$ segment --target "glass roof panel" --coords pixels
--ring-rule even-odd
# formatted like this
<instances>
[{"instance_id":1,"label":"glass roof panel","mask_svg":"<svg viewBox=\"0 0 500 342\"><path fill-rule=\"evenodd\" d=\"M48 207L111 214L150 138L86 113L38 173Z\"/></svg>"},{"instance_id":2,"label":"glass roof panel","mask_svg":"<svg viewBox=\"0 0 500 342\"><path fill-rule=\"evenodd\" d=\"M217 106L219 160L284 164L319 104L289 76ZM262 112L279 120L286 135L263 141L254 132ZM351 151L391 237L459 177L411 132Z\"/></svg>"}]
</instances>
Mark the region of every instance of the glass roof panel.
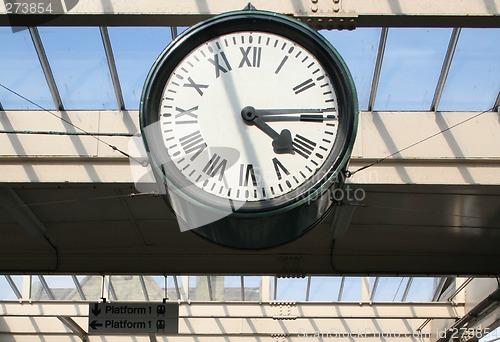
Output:
<instances>
[{"instance_id":1,"label":"glass roof panel","mask_svg":"<svg viewBox=\"0 0 500 342\"><path fill-rule=\"evenodd\" d=\"M224 276L224 287L227 288L241 288L241 277L239 276Z\"/></svg>"},{"instance_id":2,"label":"glass roof panel","mask_svg":"<svg viewBox=\"0 0 500 342\"><path fill-rule=\"evenodd\" d=\"M228 301L237 301L242 300L242 296L241 277L239 276L223 276L224 285L224 289L222 295L218 299ZM245 289L244 287L245 295L249 287L245 283ZM221 292L220 290L217 292Z\"/></svg>"},{"instance_id":3,"label":"glass roof panel","mask_svg":"<svg viewBox=\"0 0 500 342\"><path fill-rule=\"evenodd\" d=\"M307 278L277 278L277 285L276 300L302 301L305 301L306 297Z\"/></svg>"},{"instance_id":4,"label":"glass roof panel","mask_svg":"<svg viewBox=\"0 0 500 342\"><path fill-rule=\"evenodd\" d=\"M5 276L0 276L0 300L16 300L18 299L16 295L12 289ZM18 289L21 293L23 287L20 287L20 281L16 282L15 277L12 277L12 279L18 288Z\"/></svg>"},{"instance_id":5,"label":"glass roof panel","mask_svg":"<svg viewBox=\"0 0 500 342\"><path fill-rule=\"evenodd\" d=\"M405 287L408 281L408 278L400 277L380 277L378 285L376 289L375 295L373 297L373 302L384 302L401 301L402 296L404 292Z\"/></svg>"},{"instance_id":6,"label":"glass roof panel","mask_svg":"<svg viewBox=\"0 0 500 342\"><path fill-rule=\"evenodd\" d=\"M344 287L342 292L341 301L360 301L362 292L361 289L361 282L362 278L360 277L345 277L344 283Z\"/></svg>"},{"instance_id":7,"label":"glass roof panel","mask_svg":"<svg viewBox=\"0 0 500 342\"><path fill-rule=\"evenodd\" d=\"M99 29L98 27L40 27L39 31L63 103L66 109L78 110L85 109L117 109L118 107Z\"/></svg>"},{"instance_id":8,"label":"glass roof panel","mask_svg":"<svg viewBox=\"0 0 500 342\"><path fill-rule=\"evenodd\" d=\"M143 276L144 279L147 284L151 279L155 283L150 285L163 291L163 296L165 296L165 291L167 299L172 300L181 300L183 291L182 286L182 282L180 277L177 277L178 284L179 288L179 292L178 293L175 284L174 276L167 276L165 280L165 276ZM165 282L166 279L166 284Z\"/></svg>"},{"instance_id":9,"label":"glass roof panel","mask_svg":"<svg viewBox=\"0 0 500 342\"><path fill-rule=\"evenodd\" d=\"M28 30L23 30L13 33L11 27L0 27L0 45L2 49L0 65L0 83L5 86L20 94L46 109L55 109L55 105L53 101L45 78ZM0 103L4 109L19 110L38 110L41 109L14 94L0 87Z\"/></svg>"},{"instance_id":10,"label":"glass roof panel","mask_svg":"<svg viewBox=\"0 0 500 342\"><path fill-rule=\"evenodd\" d=\"M357 89L359 105L360 110L366 110L368 106L375 64L376 60L381 28L359 28L352 31L325 30L319 31L338 51L346 63L353 77Z\"/></svg>"},{"instance_id":11,"label":"glass roof panel","mask_svg":"<svg viewBox=\"0 0 500 342\"><path fill-rule=\"evenodd\" d=\"M413 302L432 301L437 285L439 281L439 278L430 278L418 277L413 279L409 292L406 299L407 302Z\"/></svg>"},{"instance_id":12,"label":"glass roof panel","mask_svg":"<svg viewBox=\"0 0 500 342\"><path fill-rule=\"evenodd\" d=\"M61 275L55 276L47 275L43 276L35 275L25 279L31 279L31 290L32 300L37 301L51 300L52 295L55 300L76 301L94 301L101 300L103 276L79 276ZM109 277L109 292L105 295L109 300L132 301L161 301L165 294L165 276L114 275ZM189 280L189 299L197 301L238 301L242 300L241 287L241 276L204 276L195 276L177 277L180 292L184 292L182 288L184 279ZM309 302L336 302L339 298L339 290L343 287L340 301L346 302L361 301L362 277L345 277L342 286L342 277L334 276L311 276ZM306 297L308 277L300 278L281 278L269 277L270 292L273 293L275 280L277 285L276 298L270 299L283 300L305 301ZM380 277L374 296L374 301L401 301L410 279L406 277ZM423 277L413 277L405 302L424 302L431 301L441 278ZM263 288L263 276L244 276L244 301L259 301L268 299L262 297L262 292L268 292ZM5 276L0 276L0 300L13 300L17 299ZM174 276L167 276L167 297L171 300L179 300L175 286ZM23 291L23 276L11 276L19 291ZM374 286L375 278L370 276L370 291ZM43 281L48 285L50 296L44 286ZM79 287L84 295L83 299L80 293ZM209 287L213 293L210 297Z\"/></svg>"},{"instance_id":13,"label":"glass roof panel","mask_svg":"<svg viewBox=\"0 0 500 342\"><path fill-rule=\"evenodd\" d=\"M118 275L110 276L110 293L108 298L125 301L161 301L164 296L164 290L162 285L161 285L149 276L123 275L125 276Z\"/></svg>"},{"instance_id":14,"label":"glass roof panel","mask_svg":"<svg viewBox=\"0 0 500 342\"><path fill-rule=\"evenodd\" d=\"M374 108L376 110L429 110L440 74L452 29L434 28L390 28L388 32L386 46Z\"/></svg>"},{"instance_id":15,"label":"glass roof panel","mask_svg":"<svg viewBox=\"0 0 500 342\"><path fill-rule=\"evenodd\" d=\"M244 276L244 281L245 287L260 287L262 284L262 276Z\"/></svg>"},{"instance_id":16,"label":"glass roof panel","mask_svg":"<svg viewBox=\"0 0 500 342\"><path fill-rule=\"evenodd\" d=\"M493 106L500 89L500 28L491 29L465 28L461 30L454 56L438 109L442 111L482 111L487 110Z\"/></svg>"},{"instance_id":17,"label":"glass roof panel","mask_svg":"<svg viewBox=\"0 0 500 342\"><path fill-rule=\"evenodd\" d=\"M121 86L125 104L127 109L138 109L142 90L146 77L154 61L171 40L171 31L169 27L110 27L108 30Z\"/></svg>"},{"instance_id":18,"label":"glass roof panel","mask_svg":"<svg viewBox=\"0 0 500 342\"><path fill-rule=\"evenodd\" d=\"M81 300L75 284L70 276L32 276L32 298L36 300L45 300L50 299L53 295L55 300ZM42 279L45 281L51 293L50 296L46 290L42 285Z\"/></svg>"},{"instance_id":19,"label":"glass roof panel","mask_svg":"<svg viewBox=\"0 0 500 342\"><path fill-rule=\"evenodd\" d=\"M310 290L309 301L331 301L333 302L338 300L338 295L340 287L341 281L341 277L312 277L311 280Z\"/></svg>"}]
</instances>

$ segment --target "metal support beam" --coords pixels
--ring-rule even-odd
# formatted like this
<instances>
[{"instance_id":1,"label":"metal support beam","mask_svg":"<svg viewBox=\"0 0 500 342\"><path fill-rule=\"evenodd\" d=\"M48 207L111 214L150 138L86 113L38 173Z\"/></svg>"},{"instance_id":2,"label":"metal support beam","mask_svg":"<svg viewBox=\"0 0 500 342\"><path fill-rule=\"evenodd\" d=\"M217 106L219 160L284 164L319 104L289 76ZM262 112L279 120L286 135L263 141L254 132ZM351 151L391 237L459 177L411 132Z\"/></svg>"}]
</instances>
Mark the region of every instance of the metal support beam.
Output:
<instances>
[{"instance_id":1,"label":"metal support beam","mask_svg":"<svg viewBox=\"0 0 500 342\"><path fill-rule=\"evenodd\" d=\"M307 279L306 292L305 301L308 302L310 297L311 278L311 276L308 276Z\"/></svg>"},{"instance_id":2,"label":"metal support beam","mask_svg":"<svg viewBox=\"0 0 500 342\"><path fill-rule=\"evenodd\" d=\"M500 0L475 0L451 2L447 0L395 0L377 1L355 0L319 1L301 0L281 0L277 1L253 0L251 5L260 10L267 10L293 16L315 27L344 28L375 26L387 26L452 27L456 26L485 27L498 27L498 8L500 8ZM67 25L80 26L90 25L95 26L190 26L214 15L230 11L240 10L248 4L248 0L219 1L209 0L201 1L197 0L171 1L153 0L139 3L126 1L115 1L88 0L80 2L73 8L68 11L56 9L50 14L7 15L5 7L0 7L0 25L13 25L17 26L40 25L63 26Z\"/></svg>"},{"instance_id":3,"label":"metal support beam","mask_svg":"<svg viewBox=\"0 0 500 342\"><path fill-rule=\"evenodd\" d=\"M46 80L55 106L60 111L64 110L64 108L51 68L42 42L37 27L29 27L29 31L39 60Z\"/></svg>"},{"instance_id":4,"label":"metal support beam","mask_svg":"<svg viewBox=\"0 0 500 342\"><path fill-rule=\"evenodd\" d=\"M169 29L171 29L171 39L174 40L178 35L178 31L176 26L173 26Z\"/></svg>"},{"instance_id":5,"label":"metal support beam","mask_svg":"<svg viewBox=\"0 0 500 342\"><path fill-rule=\"evenodd\" d=\"M118 300L118 296L117 295L114 287L112 281L112 276L109 276L109 298L110 296L112 300Z\"/></svg>"},{"instance_id":6,"label":"metal support beam","mask_svg":"<svg viewBox=\"0 0 500 342\"><path fill-rule=\"evenodd\" d=\"M453 299L461 292L465 289L465 288L474 278L471 277L467 279L455 290L456 291L452 293L447 300L450 302L453 302Z\"/></svg>"},{"instance_id":7,"label":"metal support beam","mask_svg":"<svg viewBox=\"0 0 500 342\"><path fill-rule=\"evenodd\" d=\"M468 313L454 323L447 331L444 337L440 338L437 342L447 342L453 333L453 336L457 331L463 333L465 332L464 327L472 327L477 322L483 319L488 315L500 305L500 288L498 288L486 298L469 311Z\"/></svg>"},{"instance_id":8,"label":"metal support beam","mask_svg":"<svg viewBox=\"0 0 500 342\"><path fill-rule=\"evenodd\" d=\"M101 25L100 31L103 44L112 81L115 93L117 103L120 110L125 110L125 106L118 74L115 61L114 55L111 44L107 27Z\"/></svg>"},{"instance_id":9,"label":"metal support beam","mask_svg":"<svg viewBox=\"0 0 500 342\"><path fill-rule=\"evenodd\" d=\"M401 301L405 302L406 301L414 278L413 277L409 277L403 294L402 297Z\"/></svg>"},{"instance_id":10,"label":"metal support beam","mask_svg":"<svg viewBox=\"0 0 500 342\"><path fill-rule=\"evenodd\" d=\"M365 302L369 302L370 300L370 277L366 276L361 278L361 301Z\"/></svg>"},{"instance_id":11,"label":"metal support beam","mask_svg":"<svg viewBox=\"0 0 500 342\"><path fill-rule=\"evenodd\" d=\"M164 292L163 299L164 302L168 300L169 299L168 294L168 279L166 275L164 275L164 290L163 288Z\"/></svg>"},{"instance_id":12,"label":"metal support beam","mask_svg":"<svg viewBox=\"0 0 500 342\"><path fill-rule=\"evenodd\" d=\"M84 293L80 283L78 279L75 275L71 275L72 279L78 292L81 300L86 300L86 297Z\"/></svg>"},{"instance_id":13,"label":"metal support beam","mask_svg":"<svg viewBox=\"0 0 500 342\"><path fill-rule=\"evenodd\" d=\"M101 285L101 300L103 300L103 302L106 302L108 298L109 294L109 280L110 276L108 275L104 275L102 276Z\"/></svg>"},{"instance_id":14,"label":"metal support beam","mask_svg":"<svg viewBox=\"0 0 500 342\"><path fill-rule=\"evenodd\" d=\"M338 295L337 301L340 302L342 301L342 297L345 283L345 278L346 277L342 276L341 282Z\"/></svg>"},{"instance_id":15,"label":"metal support beam","mask_svg":"<svg viewBox=\"0 0 500 342\"><path fill-rule=\"evenodd\" d=\"M352 302L287 302L291 308L286 313L289 318L304 319L336 319L340 318L356 320L377 319L383 320L402 319L411 319L419 320L428 318L437 319L457 319L464 315L465 303L433 302L416 302L411 304L400 302L362 303ZM280 307L283 303L278 301L264 302L233 302L181 301L179 305L179 318L184 319L228 318L226 319L244 318L277 319L283 311ZM26 305L10 301L0 301L0 316L31 317L88 317L88 303L55 300L36 302Z\"/></svg>"},{"instance_id":16,"label":"metal support beam","mask_svg":"<svg viewBox=\"0 0 500 342\"><path fill-rule=\"evenodd\" d=\"M447 281L447 278L445 277L441 277L443 278L440 278L438 285L437 285L433 295L432 301L438 301L444 289L444 287Z\"/></svg>"},{"instance_id":17,"label":"metal support beam","mask_svg":"<svg viewBox=\"0 0 500 342\"><path fill-rule=\"evenodd\" d=\"M241 301L245 301L245 287L244 276L240 276L240 281L241 297Z\"/></svg>"},{"instance_id":18,"label":"metal support beam","mask_svg":"<svg viewBox=\"0 0 500 342\"><path fill-rule=\"evenodd\" d=\"M41 284L49 299L52 300L56 300L56 298L53 293L51 289L48 285L43 275L40 275L38 276Z\"/></svg>"},{"instance_id":19,"label":"metal support beam","mask_svg":"<svg viewBox=\"0 0 500 342\"><path fill-rule=\"evenodd\" d=\"M500 177L497 169L500 162L500 135L482 135L481 145L472 137L480 135L486 130L500 129L497 112L433 112L429 111L387 112L375 112L361 111L359 117L359 128L349 168L353 171L404 148L404 153L397 154L350 178L350 183L405 184L453 184L468 185L473 184L500 185ZM2 166L0 183L133 183L130 161L101 143L96 144L92 137L82 137L86 147L84 152L74 147L71 136L39 135L40 144L34 144L32 135L17 135L19 141L13 141L9 134L0 134L0 162ZM74 122L80 122L88 131L121 135L105 137L105 141L127 152L128 140L124 133L131 133L124 121L124 115L137 122L139 116L138 111L123 112L117 111L67 111L67 116ZM7 111L1 114L0 125L9 121L16 124L11 129L19 128L48 131L64 131L64 125L58 120L38 120L44 112L36 111ZM24 148L23 158L11 158L19 152L19 145ZM453 127L444 134L438 134L444 127ZM450 134L455 139L454 144L449 143ZM418 144L419 139L430 138ZM64 174L60 173L61 167L65 170ZM353 206L342 206L342 210ZM353 215L358 214L358 207Z\"/></svg>"},{"instance_id":20,"label":"metal support beam","mask_svg":"<svg viewBox=\"0 0 500 342\"><path fill-rule=\"evenodd\" d=\"M139 276L139 279L144 296L144 298L146 301L150 301L149 293L148 292L145 282L144 276L140 275L142 276Z\"/></svg>"},{"instance_id":21,"label":"metal support beam","mask_svg":"<svg viewBox=\"0 0 500 342\"><path fill-rule=\"evenodd\" d=\"M180 302L179 307L179 332L175 339L192 341L194 336L200 341L213 340L249 341L250 337L254 340L269 340L270 335L285 333L291 337L290 341L313 341L305 336L315 332L366 333L366 341L381 341L379 334L389 331L403 334L415 332L421 320L427 317L443 319L453 319L464 314L464 304L454 305L448 302L434 303L416 303L410 307L405 303L380 303L376 304L358 303L306 302L299 303L287 302L200 302ZM0 334L19 335L18 334L43 336L54 333L54 326L46 324L52 318L58 318L72 332L58 331L60 335L87 337L75 322L87 317L89 304L82 303L54 301L25 305L9 302L0 302L0 312L5 326L24 318L38 323L36 328L12 324L9 331L0 329ZM429 334L431 329L427 328L422 333ZM411 341L415 339L398 339L398 341ZM242 336L248 339L239 340ZM153 335L148 336L154 341ZM430 341L427 337L424 341Z\"/></svg>"},{"instance_id":22,"label":"metal support beam","mask_svg":"<svg viewBox=\"0 0 500 342\"><path fill-rule=\"evenodd\" d=\"M380 78L381 71L387 38L388 32L388 27L383 27L381 31L376 62L375 64L374 73L372 80L372 84L368 106L368 111L373 111Z\"/></svg>"},{"instance_id":23,"label":"metal support beam","mask_svg":"<svg viewBox=\"0 0 500 342\"><path fill-rule=\"evenodd\" d=\"M372 303L375 297L379 282L380 277L377 276L375 279L374 283L370 297L370 300Z\"/></svg>"},{"instance_id":24,"label":"metal support beam","mask_svg":"<svg viewBox=\"0 0 500 342\"><path fill-rule=\"evenodd\" d=\"M177 296L177 300L183 300L179 287L178 280L177 281L177 276L174 275L173 277L174 283L175 288Z\"/></svg>"},{"instance_id":25,"label":"metal support beam","mask_svg":"<svg viewBox=\"0 0 500 342\"><path fill-rule=\"evenodd\" d=\"M83 341L87 341L87 334L72 318L68 317L57 316L59 317L56 317L76 335ZM40 274L39 279L41 284L49 299L52 300L56 300L56 298L52 291L50 287L47 283L44 276Z\"/></svg>"},{"instance_id":26,"label":"metal support beam","mask_svg":"<svg viewBox=\"0 0 500 342\"><path fill-rule=\"evenodd\" d=\"M208 291L209 296L209 300L212 301L214 300L214 296L211 278L211 276L206 276Z\"/></svg>"},{"instance_id":27,"label":"metal support beam","mask_svg":"<svg viewBox=\"0 0 500 342\"><path fill-rule=\"evenodd\" d=\"M190 276L184 275L182 277L181 275L181 280L182 298L178 298L181 300L190 300L190 295L189 291L190 289L189 282Z\"/></svg>"},{"instance_id":28,"label":"metal support beam","mask_svg":"<svg viewBox=\"0 0 500 342\"><path fill-rule=\"evenodd\" d=\"M277 290L278 284L277 277L275 276L272 278L274 279L273 294L273 300L277 300Z\"/></svg>"},{"instance_id":29,"label":"metal support beam","mask_svg":"<svg viewBox=\"0 0 500 342\"><path fill-rule=\"evenodd\" d=\"M82 329L80 325L74 321L71 317L58 317L59 320L67 327L77 336L84 342L88 341L88 335L86 331Z\"/></svg>"},{"instance_id":30,"label":"metal support beam","mask_svg":"<svg viewBox=\"0 0 500 342\"><path fill-rule=\"evenodd\" d=\"M445 57L443 63L440 75L437 84L430 110L433 111L437 111L442 94L447 78L456 48L460 34L461 30L460 28L454 28L450 37L449 43Z\"/></svg>"},{"instance_id":31,"label":"metal support beam","mask_svg":"<svg viewBox=\"0 0 500 342\"><path fill-rule=\"evenodd\" d=\"M25 301L29 301L31 304L32 286L32 275L25 275L23 276L23 280L22 287L23 285L22 294L22 300Z\"/></svg>"}]
</instances>

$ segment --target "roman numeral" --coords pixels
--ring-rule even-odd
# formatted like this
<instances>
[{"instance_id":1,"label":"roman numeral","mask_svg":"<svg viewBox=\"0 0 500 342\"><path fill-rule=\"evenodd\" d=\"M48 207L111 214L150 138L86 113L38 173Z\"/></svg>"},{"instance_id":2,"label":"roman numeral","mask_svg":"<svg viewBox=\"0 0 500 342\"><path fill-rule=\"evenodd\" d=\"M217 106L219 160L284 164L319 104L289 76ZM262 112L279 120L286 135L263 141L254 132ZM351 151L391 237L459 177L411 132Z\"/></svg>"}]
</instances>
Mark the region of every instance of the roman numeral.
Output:
<instances>
[{"instance_id":1,"label":"roman numeral","mask_svg":"<svg viewBox=\"0 0 500 342\"><path fill-rule=\"evenodd\" d=\"M240 167L240 176L239 185L242 186L248 186L251 177L252 181L253 186L257 186L257 182L255 172L253 165L254 164L241 164Z\"/></svg>"},{"instance_id":2,"label":"roman numeral","mask_svg":"<svg viewBox=\"0 0 500 342\"><path fill-rule=\"evenodd\" d=\"M240 62L239 67L240 69L244 65L251 67L260 67L261 58L261 54L262 48L260 47L247 47L245 50L243 47L239 47L242 54L242 58Z\"/></svg>"},{"instance_id":3,"label":"roman numeral","mask_svg":"<svg viewBox=\"0 0 500 342\"><path fill-rule=\"evenodd\" d=\"M307 159L311 154L317 144L314 142L298 134L297 134L294 139L292 144L293 148L294 151L303 157Z\"/></svg>"},{"instance_id":4,"label":"roman numeral","mask_svg":"<svg viewBox=\"0 0 500 342\"><path fill-rule=\"evenodd\" d=\"M277 158L273 158L273 162L274 168L278 178L278 180L281 180L282 178L281 171L282 171L287 175L291 174L290 173Z\"/></svg>"},{"instance_id":5,"label":"roman numeral","mask_svg":"<svg viewBox=\"0 0 500 342\"><path fill-rule=\"evenodd\" d=\"M293 90L296 93L294 94L298 94L314 86L315 84L311 78L307 80L294 87Z\"/></svg>"},{"instance_id":6,"label":"roman numeral","mask_svg":"<svg viewBox=\"0 0 500 342\"><path fill-rule=\"evenodd\" d=\"M216 79L220 77L220 72L227 73L227 72L232 70L232 69L226 56L224 52L219 53L221 54L215 54L213 59L209 58L208 60L215 66ZM221 56L224 64L224 66L221 65L219 56Z\"/></svg>"},{"instance_id":7,"label":"roman numeral","mask_svg":"<svg viewBox=\"0 0 500 342\"><path fill-rule=\"evenodd\" d=\"M208 88L208 85L202 84L198 84L193 81L191 77L188 77L188 79L189 83L186 83L182 86L187 87L191 87L195 89L199 94L201 96L203 96L203 93L202 88Z\"/></svg>"},{"instance_id":8,"label":"roman numeral","mask_svg":"<svg viewBox=\"0 0 500 342\"><path fill-rule=\"evenodd\" d=\"M284 56L284 58L283 58L275 71L275 74L278 74L281 70L283 66L288 59L288 56Z\"/></svg>"},{"instance_id":9,"label":"roman numeral","mask_svg":"<svg viewBox=\"0 0 500 342\"><path fill-rule=\"evenodd\" d=\"M183 137L179 139L181 145L183 149L186 154L195 153L190 158L191 162L198 157L198 156L207 146L202 137L200 131L196 131Z\"/></svg>"},{"instance_id":10,"label":"roman numeral","mask_svg":"<svg viewBox=\"0 0 500 342\"><path fill-rule=\"evenodd\" d=\"M175 115L175 123L178 124L188 124L197 123L197 117L198 117L196 113L193 111L198 110L198 106L196 106L186 110L179 107L176 107L176 111L180 113ZM183 120L176 120L180 118L185 119ZM187 116L187 119L182 117ZM190 119L196 119L194 120L188 120Z\"/></svg>"},{"instance_id":11,"label":"roman numeral","mask_svg":"<svg viewBox=\"0 0 500 342\"><path fill-rule=\"evenodd\" d=\"M223 178L224 174L227 164L227 160L222 158L218 155L214 154L207 164L205 166L203 170L203 172L210 176L210 177L214 177L219 171L219 180L220 182Z\"/></svg>"}]
</instances>

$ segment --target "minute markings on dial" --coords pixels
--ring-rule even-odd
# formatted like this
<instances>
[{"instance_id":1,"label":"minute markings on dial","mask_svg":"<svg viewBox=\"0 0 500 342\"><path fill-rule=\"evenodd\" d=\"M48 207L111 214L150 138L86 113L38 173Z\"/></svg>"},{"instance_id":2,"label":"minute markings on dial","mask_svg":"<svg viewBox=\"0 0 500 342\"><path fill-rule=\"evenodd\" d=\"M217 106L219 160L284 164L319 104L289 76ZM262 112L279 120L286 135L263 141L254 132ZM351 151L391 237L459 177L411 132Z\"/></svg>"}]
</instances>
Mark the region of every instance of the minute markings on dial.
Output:
<instances>
[{"instance_id":1,"label":"minute markings on dial","mask_svg":"<svg viewBox=\"0 0 500 342\"><path fill-rule=\"evenodd\" d=\"M288 56L285 55L284 58L283 58L275 71L275 74L279 74L279 73L287 60L288 60Z\"/></svg>"},{"instance_id":2,"label":"minute markings on dial","mask_svg":"<svg viewBox=\"0 0 500 342\"><path fill-rule=\"evenodd\" d=\"M294 87L293 87L292 91L293 90L295 94L298 94L314 86L315 85L314 81L310 78L303 82L302 82Z\"/></svg>"}]
</instances>

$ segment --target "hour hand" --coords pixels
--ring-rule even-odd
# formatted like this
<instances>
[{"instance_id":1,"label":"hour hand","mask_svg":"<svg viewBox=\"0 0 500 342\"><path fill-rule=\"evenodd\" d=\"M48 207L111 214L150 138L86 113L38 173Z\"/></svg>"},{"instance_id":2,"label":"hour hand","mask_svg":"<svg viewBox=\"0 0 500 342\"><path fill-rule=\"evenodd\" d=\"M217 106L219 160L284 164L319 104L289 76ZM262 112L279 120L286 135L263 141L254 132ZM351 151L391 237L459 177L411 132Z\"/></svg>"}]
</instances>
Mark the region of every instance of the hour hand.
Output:
<instances>
[{"instance_id":1,"label":"hour hand","mask_svg":"<svg viewBox=\"0 0 500 342\"><path fill-rule=\"evenodd\" d=\"M278 154L285 153L289 153L294 154L292 143L291 133L288 129L284 129L279 133L257 116L255 116L254 112L253 107L245 107L241 112L241 116L245 122L253 124L273 139L272 144L274 152Z\"/></svg>"}]
</instances>

